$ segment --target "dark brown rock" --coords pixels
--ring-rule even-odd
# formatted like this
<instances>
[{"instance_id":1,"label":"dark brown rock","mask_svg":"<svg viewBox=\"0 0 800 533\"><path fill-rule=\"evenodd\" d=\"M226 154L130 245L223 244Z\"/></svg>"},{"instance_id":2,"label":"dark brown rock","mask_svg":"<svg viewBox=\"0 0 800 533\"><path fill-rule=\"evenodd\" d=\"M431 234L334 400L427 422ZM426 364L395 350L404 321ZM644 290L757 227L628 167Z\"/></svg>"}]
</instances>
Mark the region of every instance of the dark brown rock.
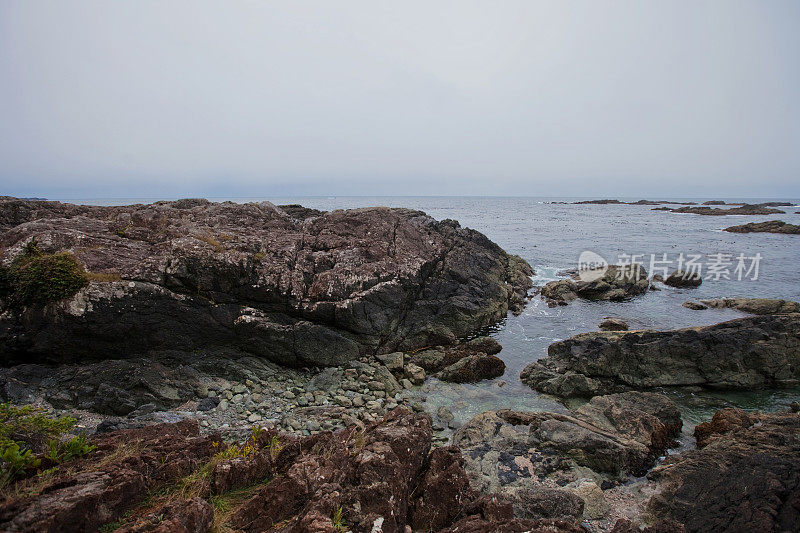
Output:
<instances>
[{"instance_id":1,"label":"dark brown rock","mask_svg":"<svg viewBox=\"0 0 800 533\"><path fill-rule=\"evenodd\" d=\"M456 383L471 383L501 376L505 371L505 363L496 356L487 354L475 354L462 358L457 362L443 369L439 374L439 378L445 381Z\"/></svg>"},{"instance_id":2,"label":"dark brown rock","mask_svg":"<svg viewBox=\"0 0 800 533\"><path fill-rule=\"evenodd\" d=\"M686 213L711 216L736 215L761 215L782 214L786 212L765 205L757 204L744 204L737 207L733 207L726 209L713 208L708 206L689 206L677 208L665 209L675 213ZM659 210L664 208L655 208Z\"/></svg>"},{"instance_id":3,"label":"dark brown rock","mask_svg":"<svg viewBox=\"0 0 800 533\"><path fill-rule=\"evenodd\" d=\"M749 414L741 409L735 408L726 408L716 412L710 421L701 423L695 427L694 434L698 448L703 448L718 436L734 430L749 427L758 421L758 416Z\"/></svg>"},{"instance_id":4,"label":"dark brown rock","mask_svg":"<svg viewBox=\"0 0 800 533\"><path fill-rule=\"evenodd\" d=\"M657 484L656 495L650 499L646 509L657 518L682 523L688 532L721 531L774 532L795 531L800 522L800 416L792 412L759 416L758 424L731 430L715 439L702 449L685 452L674 457L668 464L653 470L647 477Z\"/></svg>"},{"instance_id":5,"label":"dark brown rock","mask_svg":"<svg viewBox=\"0 0 800 533\"><path fill-rule=\"evenodd\" d=\"M752 389L796 386L800 380L800 313L768 315L740 318L714 325L668 331L643 330L626 332L600 332L584 333L550 345L547 356L527 366L521 374L522 381L538 391L565 397L594 395L633 389L644 389L663 386L702 386L719 389Z\"/></svg>"},{"instance_id":6,"label":"dark brown rock","mask_svg":"<svg viewBox=\"0 0 800 533\"><path fill-rule=\"evenodd\" d=\"M199 497L174 501L158 511L132 524L124 526L116 530L119 533L206 533L211 529L214 513L213 507L205 500Z\"/></svg>"}]
</instances>

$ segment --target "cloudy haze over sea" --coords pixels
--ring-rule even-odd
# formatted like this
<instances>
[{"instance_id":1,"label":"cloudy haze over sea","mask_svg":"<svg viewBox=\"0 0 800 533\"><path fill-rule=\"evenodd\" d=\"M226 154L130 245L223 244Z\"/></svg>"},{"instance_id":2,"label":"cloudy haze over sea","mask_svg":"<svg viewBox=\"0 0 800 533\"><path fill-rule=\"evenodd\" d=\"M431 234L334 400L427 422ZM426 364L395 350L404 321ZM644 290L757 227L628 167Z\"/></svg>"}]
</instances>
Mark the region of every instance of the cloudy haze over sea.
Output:
<instances>
[{"instance_id":1,"label":"cloudy haze over sea","mask_svg":"<svg viewBox=\"0 0 800 533\"><path fill-rule=\"evenodd\" d=\"M549 2L282 2L139 1L135 2L6 0L0 3L0 177L4 194L66 198L166 196L369 195L502 195L780 197L800 196L800 61L799 3L793 1Z\"/></svg>"}]
</instances>

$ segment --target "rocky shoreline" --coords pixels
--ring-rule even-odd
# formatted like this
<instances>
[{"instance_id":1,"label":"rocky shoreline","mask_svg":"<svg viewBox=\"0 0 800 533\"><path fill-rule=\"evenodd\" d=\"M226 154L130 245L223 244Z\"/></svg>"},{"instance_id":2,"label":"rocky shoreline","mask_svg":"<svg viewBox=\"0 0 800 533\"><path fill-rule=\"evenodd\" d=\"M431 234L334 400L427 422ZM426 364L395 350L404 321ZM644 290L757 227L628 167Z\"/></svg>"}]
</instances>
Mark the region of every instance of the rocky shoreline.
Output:
<instances>
[{"instance_id":1,"label":"rocky shoreline","mask_svg":"<svg viewBox=\"0 0 800 533\"><path fill-rule=\"evenodd\" d=\"M800 404L790 412L770 413L724 409L696 427L689 445L680 408L662 389L672 387L752 390L800 385L800 303L782 300L731 298L691 302L695 308L729 308L754 315L708 326L667 331L629 330L623 321L606 317L599 331L552 343L548 354L521 372L524 384L564 401L562 410L488 409L465 421L426 400L431 382L470 383L497 378L507 372L499 342L478 332L509 314L524 310L534 269L481 235L452 221L437 222L420 211L380 208L325 212L292 205L213 203L195 200L106 208L4 198L0 202L1 297L0 332L0 442L3 446L0 528L5 531L79 531L466 532L584 532L787 531L800 524ZM627 278L613 265L591 282L572 277L545 285L540 293L550 305L564 305L579 297L603 305L645 294L654 288L639 264Z\"/></svg>"}]
</instances>

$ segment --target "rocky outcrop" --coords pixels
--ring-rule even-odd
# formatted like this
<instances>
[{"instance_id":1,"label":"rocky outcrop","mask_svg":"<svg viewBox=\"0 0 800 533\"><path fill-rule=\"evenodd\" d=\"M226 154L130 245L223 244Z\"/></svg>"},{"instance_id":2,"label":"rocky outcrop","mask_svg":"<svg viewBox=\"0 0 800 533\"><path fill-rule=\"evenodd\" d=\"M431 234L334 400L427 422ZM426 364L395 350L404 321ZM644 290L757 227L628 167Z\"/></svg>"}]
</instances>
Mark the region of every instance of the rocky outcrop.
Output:
<instances>
[{"instance_id":1,"label":"rocky outcrop","mask_svg":"<svg viewBox=\"0 0 800 533\"><path fill-rule=\"evenodd\" d=\"M124 358L167 349L190 351L198 347L227 346L284 364L336 365L365 353L384 353L452 342L523 307L533 271L524 260L507 254L483 235L449 220L438 222L418 210L375 208L323 213L291 205L281 209L269 203L236 204L191 200L119 207L96 207L4 198L0 203L0 255L5 273L15 269L11 281L21 279L19 258L35 253L46 259L64 251L63 261L73 260L85 270L86 286L67 298L41 304L23 304L19 298L1 298L4 307L0 320L0 356L7 361L56 362L96 358ZM31 269L25 271L26 289L37 290L48 285L48 279L30 279ZM3 282L0 289L14 296L15 287Z\"/></svg>"},{"instance_id":2,"label":"rocky outcrop","mask_svg":"<svg viewBox=\"0 0 800 533\"><path fill-rule=\"evenodd\" d=\"M522 381L538 391L563 397L591 396L624 390L669 386L684 386L691 385L722 389L752 389L793 386L800 382L800 314L794 313L783 315L767 315L741 318L714 325L666 331L643 330L624 332L602 332L584 333L550 345L547 356L527 366L521 374Z\"/></svg>"},{"instance_id":3,"label":"rocky outcrop","mask_svg":"<svg viewBox=\"0 0 800 533\"><path fill-rule=\"evenodd\" d=\"M675 213L686 213L711 216L736 215L761 215L782 214L786 212L763 204L744 204L737 207L733 207L725 209L715 208L707 206L689 206L677 208L653 208L656 210L666 210Z\"/></svg>"},{"instance_id":4,"label":"rocky outcrop","mask_svg":"<svg viewBox=\"0 0 800 533\"><path fill-rule=\"evenodd\" d=\"M788 300L778 299L752 298L723 298L719 299L700 300L703 305L712 308L730 308L756 315L800 313L800 303Z\"/></svg>"},{"instance_id":5,"label":"rocky outcrop","mask_svg":"<svg viewBox=\"0 0 800 533\"><path fill-rule=\"evenodd\" d=\"M576 521L549 519L539 514L529 519L515 518L513 503L500 495L481 494L470 487L460 450L450 447L431 451L431 425L429 417L398 408L374 424L298 438L270 431L256 431L242 444L226 445L215 438L198 436L197 423L166 424L94 437L98 449L78 461L69 462L51 478L31 481L0 504L0 527L5 531L95 531L101 528L129 532L206 532L213 523L216 529L242 531L353 532L402 532L409 528L420 531L520 531L581 532Z\"/></svg>"},{"instance_id":6,"label":"rocky outcrop","mask_svg":"<svg viewBox=\"0 0 800 533\"><path fill-rule=\"evenodd\" d=\"M11 532L22 531L95 531L105 524L113 522L127 510L146 497L149 491L155 491L188 474L206 462L215 454L220 443L212 437L200 437L198 423L186 421L176 424L159 425L97 437L94 442L98 449L66 468L57 470L53 478L41 483L37 490L22 491L19 496L5 499L0 505L0 529ZM33 485L28 479L17 483Z\"/></svg>"},{"instance_id":7,"label":"rocky outcrop","mask_svg":"<svg viewBox=\"0 0 800 533\"><path fill-rule=\"evenodd\" d=\"M800 415L793 413L758 415L758 423L742 424L737 428L731 427L703 448L682 453L650 473L647 477L656 484L656 494L650 499L647 508L656 518L681 523L687 532L716 531L747 531L774 532L795 531L800 521Z\"/></svg>"},{"instance_id":8,"label":"rocky outcrop","mask_svg":"<svg viewBox=\"0 0 800 533\"><path fill-rule=\"evenodd\" d=\"M570 278L549 282L541 290L541 296L550 306L565 305L578 298L590 300L605 300L618 301L647 293L649 285L648 276L644 268L638 264L632 265L611 265L602 270L590 271L581 277L578 272L573 272Z\"/></svg>"},{"instance_id":9,"label":"rocky outcrop","mask_svg":"<svg viewBox=\"0 0 800 533\"><path fill-rule=\"evenodd\" d=\"M719 436L730 432L734 430L749 427L758 422L759 416L755 414L750 414L738 408L725 408L716 412L710 421L701 423L695 427L694 434L698 448L703 448Z\"/></svg>"},{"instance_id":10,"label":"rocky outcrop","mask_svg":"<svg viewBox=\"0 0 800 533\"><path fill-rule=\"evenodd\" d=\"M736 233L767 233L790 234L800 234L800 225L795 225L775 220L777 221L768 221L757 223L748 223L748 224L732 226L724 229L724 231Z\"/></svg>"},{"instance_id":11,"label":"rocky outcrop","mask_svg":"<svg viewBox=\"0 0 800 533\"><path fill-rule=\"evenodd\" d=\"M544 412L518 412L505 410L480 414L459 429L454 436L454 443L462 449L472 486L481 491L501 492L513 498L521 514L526 508L550 509L549 518L564 516L564 508L574 506L575 495L586 494L583 484L587 480L596 485L616 484L631 474L642 475L673 442L680 432L681 424L680 414L674 403L662 394L629 392L595 398L577 410L568 414Z\"/></svg>"}]
</instances>

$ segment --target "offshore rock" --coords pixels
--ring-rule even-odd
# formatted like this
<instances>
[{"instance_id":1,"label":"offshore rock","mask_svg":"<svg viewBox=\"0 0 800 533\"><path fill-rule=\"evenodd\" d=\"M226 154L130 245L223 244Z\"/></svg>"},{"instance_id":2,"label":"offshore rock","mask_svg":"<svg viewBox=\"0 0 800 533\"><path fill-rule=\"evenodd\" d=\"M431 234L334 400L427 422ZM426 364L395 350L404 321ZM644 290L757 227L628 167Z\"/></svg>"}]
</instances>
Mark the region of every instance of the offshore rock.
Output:
<instances>
[{"instance_id":1,"label":"offshore rock","mask_svg":"<svg viewBox=\"0 0 800 533\"><path fill-rule=\"evenodd\" d=\"M546 300L550 306L559 305L567 305L570 301L580 298L590 300L605 300L618 301L647 293L649 286L648 275L644 268L638 264L630 265L610 265L602 272L597 272L596 279L582 280L576 271L570 278L549 282L541 289L541 297Z\"/></svg>"}]
</instances>

